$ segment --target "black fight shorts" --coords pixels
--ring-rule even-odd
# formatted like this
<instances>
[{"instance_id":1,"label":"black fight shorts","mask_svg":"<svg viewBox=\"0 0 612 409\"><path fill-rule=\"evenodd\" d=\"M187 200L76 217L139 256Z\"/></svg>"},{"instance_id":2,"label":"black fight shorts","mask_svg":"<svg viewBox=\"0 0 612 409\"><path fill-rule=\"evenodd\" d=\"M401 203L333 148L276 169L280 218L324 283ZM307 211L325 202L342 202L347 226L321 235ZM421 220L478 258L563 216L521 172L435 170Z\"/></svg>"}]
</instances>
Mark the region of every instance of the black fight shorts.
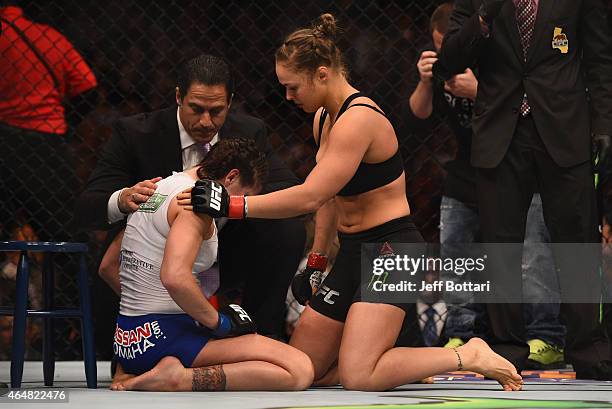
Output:
<instances>
[{"instance_id":1,"label":"black fight shorts","mask_svg":"<svg viewBox=\"0 0 612 409\"><path fill-rule=\"evenodd\" d=\"M394 219L383 224L362 232L348 234L339 232L340 249L333 267L310 302L311 308L323 315L344 323L350 307L353 303L361 301L361 248L363 243L378 243L382 246L385 242L392 243L422 243L423 239L409 215L401 218ZM402 304L389 302L388 304L396 306L406 311L415 304Z\"/></svg>"}]
</instances>

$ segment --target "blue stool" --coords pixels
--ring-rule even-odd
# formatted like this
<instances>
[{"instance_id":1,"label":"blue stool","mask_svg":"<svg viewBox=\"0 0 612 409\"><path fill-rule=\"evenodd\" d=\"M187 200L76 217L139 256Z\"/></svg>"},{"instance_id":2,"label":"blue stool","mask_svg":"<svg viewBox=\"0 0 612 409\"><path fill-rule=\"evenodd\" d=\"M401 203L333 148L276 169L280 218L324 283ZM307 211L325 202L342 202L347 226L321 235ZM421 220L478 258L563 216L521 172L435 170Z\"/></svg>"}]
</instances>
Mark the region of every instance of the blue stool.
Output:
<instances>
[{"instance_id":1,"label":"blue stool","mask_svg":"<svg viewBox=\"0 0 612 409\"><path fill-rule=\"evenodd\" d=\"M20 251L16 280L16 295L14 309L8 308L0 308L0 315L14 315L12 347L11 374L11 387L18 389L21 385L24 362L26 317L39 317L44 319L43 346L43 364L44 382L46 386L53 386L55 364L53 318L80 318L85 371L88 388L97 388L97 374L87 268L85 257L89 247L83 243L10 241L0 241L0 251ZM54 290L54 275L52 257L52 253L80 253L78 280L80 307L76 309L55 309L53 304ZM45 253L43 265L43 282L44 308L40 310L28 310L29 261L27 255L28 251Z\"/></svg>"}]
</instances>

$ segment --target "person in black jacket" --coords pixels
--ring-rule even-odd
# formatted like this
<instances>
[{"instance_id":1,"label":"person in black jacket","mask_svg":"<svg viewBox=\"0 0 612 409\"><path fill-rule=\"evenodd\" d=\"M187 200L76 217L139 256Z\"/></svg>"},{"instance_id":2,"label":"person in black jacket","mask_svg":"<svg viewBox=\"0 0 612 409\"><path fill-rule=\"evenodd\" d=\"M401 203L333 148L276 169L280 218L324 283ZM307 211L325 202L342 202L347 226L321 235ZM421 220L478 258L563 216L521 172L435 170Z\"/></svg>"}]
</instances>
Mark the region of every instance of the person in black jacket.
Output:
<instances>
[{"instance_id":1,"label":"person in black jacket","mask_svg":"<svg viewBox=\"0 0 612 409\"><path fill-rule=\"evenodd\" d=\"M595 243L599 242L591 158L591 142L604 139L612 133L612 42L605 2L600 0L457 0L439 57L433 68L434 75L445 80L471 66L479 66L479 82L473 117L472 164L478 168L478 195L483 241L495 243L519 243L523 241L527 211L536 185L540 187L545 220L553 243ZM566 359L574 365L578 378L612 379L609 342L599 321L599 305L594 303L562 304L561 312L567 326ZM490 323L497 344L494 348L518 367L523 367L528 350L524 340L521 305L509 302L488 305ZM560 276L561 291L566 295L571 286L598 281L596 260L570 252L556 252L555 259ZM491 264L498 273L519 279L520 257L515 254L499 254L491 259ZM574 258L586 261L577 272L567 268Z\"/></svg>"},{"instance_id":2,"label":"person in black jacket","mask_svg":"<svg viewBox=\"0 0 612 409\"><path fill-rule=\"evenodd\" d=\"M220 58L209 55L199 55L180 66L176 98L178 106L120 119L113 125L113 133L77 202L75 213L75 224L82 229L112 229L104 249L124 226L126 214L134 211L154 193L156 180L199 163L210 146L220 139L242 137L254 140L268 160L269 175L262 191L268 192L295 185L300 182L273 151L269 143L264 123L257 118L232 112L230 108L233 94L233 82L228 65ZM222 288L245 282L242 304L254 316L261 334L284 338L285 296L302 254L305 240L305 230L302 222L297 219L267 221L217 221L220 229L219 264ZM116 298L105 284L96 276L94 310L100 353L111 353L111 342L117 310Z\"/></svg>"}]
</instances>

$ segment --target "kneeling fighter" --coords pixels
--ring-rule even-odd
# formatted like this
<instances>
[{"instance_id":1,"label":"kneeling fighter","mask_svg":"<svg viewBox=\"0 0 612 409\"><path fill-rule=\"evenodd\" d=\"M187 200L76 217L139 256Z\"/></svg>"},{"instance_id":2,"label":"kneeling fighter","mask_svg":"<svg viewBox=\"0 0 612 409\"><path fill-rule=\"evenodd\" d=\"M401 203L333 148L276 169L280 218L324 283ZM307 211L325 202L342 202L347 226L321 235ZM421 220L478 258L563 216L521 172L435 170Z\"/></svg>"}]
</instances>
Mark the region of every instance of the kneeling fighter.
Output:
<instances>
[{"instance_id":1,"label":"kneeling fighter","mask_svg":"<svg viewBox=\"0 0 612 409\"><path fill-rule=\"evenodd\" d=\"M193 273L209 269L217 255L217 230L212 217L183 210L177 204L176 195L202 177L212 179L234 194L255 194L258 190L267 170L264 157L252 141L237 138L220 140L197 167L175 174L158 182L158 190L129 217L121 245L120 270L121 301L114 342L114 350L119 366L111 388L117 390L184 391L199 390L300 390L309 386L313 378L312 363L306 354L283 343L255 334L255 326L248 314L237 304L219 312L209 303ZM219 278L204 284L204 293L213 294Z\"/></svg>"}]
</instances>

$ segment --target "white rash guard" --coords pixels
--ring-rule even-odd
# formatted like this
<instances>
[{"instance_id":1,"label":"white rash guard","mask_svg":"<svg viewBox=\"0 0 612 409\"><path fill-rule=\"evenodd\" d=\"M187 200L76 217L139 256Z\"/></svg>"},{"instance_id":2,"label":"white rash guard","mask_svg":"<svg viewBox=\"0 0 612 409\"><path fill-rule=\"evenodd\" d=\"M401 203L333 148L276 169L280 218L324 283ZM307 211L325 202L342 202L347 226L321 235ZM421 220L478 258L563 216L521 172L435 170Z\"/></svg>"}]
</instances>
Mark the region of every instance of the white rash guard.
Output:
<instances>
[{"instance_id":1,"label":"white rash guard","mask_svg":"<svg viewBox=\"0 0 612 409\"><path fill-rule=\"evenodd\" d=\"M121 291L120 314L127 316L136 316L150 314L172 314L184 312L173 300L161 282L160 272L167 238L170 228L167 217L167 212L172 199L179 193L195 184L195 180L186 173L179 172L158 182L156 191L146 203L141 204L139 210L129 215L121 247L120 274ZM218 245L216 226L213 235L202 243L192 270L195 276L211 267L216 260ZM217 269L210 272L218 277L206 277L203 291L208 297L217 290L219 281ZM217 286L214 288L206 288L206 286Z\"/></svg>"}]
</instances>

